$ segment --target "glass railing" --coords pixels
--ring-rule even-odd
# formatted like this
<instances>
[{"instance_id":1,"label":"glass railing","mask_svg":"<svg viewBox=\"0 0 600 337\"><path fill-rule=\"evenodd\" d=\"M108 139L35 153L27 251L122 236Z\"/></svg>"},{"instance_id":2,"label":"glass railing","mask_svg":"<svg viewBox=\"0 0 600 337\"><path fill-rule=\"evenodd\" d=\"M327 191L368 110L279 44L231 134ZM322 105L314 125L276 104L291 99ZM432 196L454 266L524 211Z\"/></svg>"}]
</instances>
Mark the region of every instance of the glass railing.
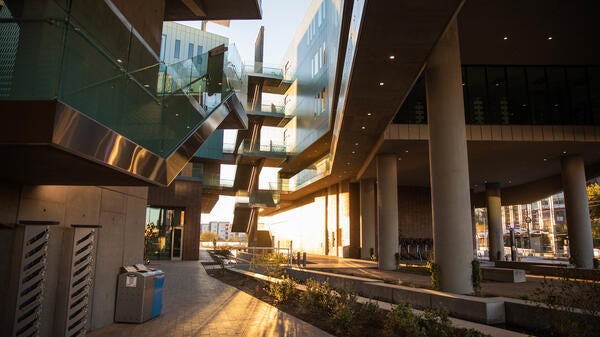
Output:
<instances>
[{"instance_id":1,"label":"glass railing","mask_svg":"<svg viewBox=\"0 0 600 337\"><path fill-rule=\"evenodd\" d=\"M238 148L238 154L251 153L258 153L260 152L263 156L267 153L282 155L286 155L286 146L281 144L276 144L272 143L266 144L259 144L257 143L252 146L251 145L250 139L244 139Z\"/></svg>"},{"instance_id":2,"label":"glass railing","mask_svg":"<svg viewBox=\"0 0 600 337\"><path fill-rule=\"evenodd\" d=\"M193 169L191 177L187 176L180 176L181 179L185 180L189 180L202 181L203 187L208 188L229 188L233 187L234 183L235 182L231 179L222 178L221 174L216 173L208 174L204 173L200 170Z\"/></svg>"},{"instance_id":3,"label":"glass railing","mask_svg":"<svg viewBox=\"0 0 600 337\"><path fill-rule=\"evenodd\" d=\"M280 67L275 67L263 66L258 69L257 69L252 65L246 65L244 70L248 73L257 73L270 76L279 77L283 78L283 71Z\"/></svg>"},{"instance_id":4,"label":"glass railing","mask_svg":"<svg viewBox=\"0 0 600 337\"><path fill-rule=\"evenodd\" d=\"M319 160L309 167L301 171L294 176L288 179L283 178L279 180L279 191L284 192L294 192L304 187L309 185L322 178L326 176L330 173L330 165L331 155L327 155L327 156Z\"/></svg>"},{"instance_id":5,"label":"glass railing","mask_svg":"<svg viewBox=\"0 0 600 337\"><path fill-rule=\"evenodd\" d=\"M259 109L254 108L256 112L271 113L281 114L285 114L285 107L284 105L266 104L262 104Z\"/></svg>"},{"instance_id":6,"label":"glass railing","mask_svg":"<svg viewBox=\"0 0 600 337\"><path fill-rule=\"evenodd\" d=\"M212 56L208 53L171 65L160 64L156 54L128 23L122 21L104 1L91 2L74 0L68 10L61 6L62 2L49 1L39 8L19 11L23 13L35 13L28 16L15 17L6 4L0 10L0 32L3 43L0 64L0 100L58 100L164 158L174 151L204 120L212 109L231 93L223 74L227 63L219 60L224 54Z\"/></svg>"}]
</instances>

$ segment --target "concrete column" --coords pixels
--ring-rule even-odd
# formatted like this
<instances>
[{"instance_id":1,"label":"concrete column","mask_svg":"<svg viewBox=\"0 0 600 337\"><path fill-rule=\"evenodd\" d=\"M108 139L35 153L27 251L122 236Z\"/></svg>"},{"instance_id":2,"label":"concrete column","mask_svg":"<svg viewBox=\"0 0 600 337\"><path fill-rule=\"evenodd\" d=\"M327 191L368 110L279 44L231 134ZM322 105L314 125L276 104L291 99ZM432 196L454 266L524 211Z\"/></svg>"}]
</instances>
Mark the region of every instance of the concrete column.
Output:
<instances>
[{"instance_id":1,"label":"concrete column","mask_svg":"<svg viewBox=\"0 0 600 337\"><path fill-rule=\"evenodd\" d=\"M501 195L500 188L498 183L486 183L486 198L488 222L488 245L490 261L502 260L504 255L503 226L502 227Z\"/></svg>"},{"instance_id":2,"label":"concrete column","mask_svg":"<svg viewBox=\"0 0 600 337\"><path fill-rule=\"evenodd\" d=\"M440 283L442 290L455 293L469 293L473 292L471 280L471 262L473 258L473 243L471 237L471 226L469 180L461 70L457 22L455 18L450 24L431 54L426 75L427 100L429 131L429 149L433 220L433 230L435 261L440 267Z\"/></svg>"},{"instance_id":3,"label":"concrete column","mask_svg":"<svg viewBox=\"0 0 600 337\"><path fill-rule=\"evenodd\" d=\"M589 269L593 268L593 244L586 183L584 163L581 156L573 156L569 155L561 158L561 171L565 202L567 226L569 241L570 254L576 260L576 267Z\"/></svg>"},{"instance_id":4,"label":"concrete column","mask_svg":"<svg viewBox=\"0 0 600 337\"><path fill-rule=\"evenodd\" d=\"M377 192L377 207L379 224L378 233L379 244L378 251L378 267L382 270L396 270L395 254L398 250L398 211L397 180L397 159L395 155L391 154L377 155L376 167L377 169L377 181L378 185Z\"/></svg>"},{"instance_id":5,"label":"concrete column","mask_svg":"<svg viewBox=\"0 0 600 337\"><path fill-rule=\"evenodd\" d=\"M360 219L361 241L361 259L370 259L370 251L372 248L375 255L377 251L376 242L376 214L375 191L375 181L371 179L364 179L360 181Z\"/></svg>"}]
</instances>

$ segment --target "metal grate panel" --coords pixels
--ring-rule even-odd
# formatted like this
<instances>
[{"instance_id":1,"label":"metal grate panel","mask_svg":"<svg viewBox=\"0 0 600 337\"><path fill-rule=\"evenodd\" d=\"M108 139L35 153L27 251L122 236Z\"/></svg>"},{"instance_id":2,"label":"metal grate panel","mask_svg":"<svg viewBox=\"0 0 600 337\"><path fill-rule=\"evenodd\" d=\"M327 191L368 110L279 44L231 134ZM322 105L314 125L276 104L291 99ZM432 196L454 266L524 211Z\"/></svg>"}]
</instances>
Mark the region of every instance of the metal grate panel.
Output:
<instances>
[{"instance_id":1,"label":"metal grate panel","mask_svg":"<svg viewBox=\"0 0 600 337\"><path fill-rule=\"evenodd\" d=\"M22 337L39 336L39 331L42 302L44 295L47 252L49 233L49 226L25 226L24 231L22 253L15 312L15 320L13 326L13 336Z\"/></svg>"},{"instance_id":2,"label":"metal grate panel","mask_svg":"<svg viewBox=\"0 0 600 337\"><path fill-rule=\"evenodd\" d=\"M72 252L68 283L69 287L64 327L64 336L85 336L88 324L88 309L90 302L90 290L92 286L94 269L95 269L94 260L96 248L97 236L97 229L93 228L75 228L73 233Z\"/></svg>"}]
</instances>

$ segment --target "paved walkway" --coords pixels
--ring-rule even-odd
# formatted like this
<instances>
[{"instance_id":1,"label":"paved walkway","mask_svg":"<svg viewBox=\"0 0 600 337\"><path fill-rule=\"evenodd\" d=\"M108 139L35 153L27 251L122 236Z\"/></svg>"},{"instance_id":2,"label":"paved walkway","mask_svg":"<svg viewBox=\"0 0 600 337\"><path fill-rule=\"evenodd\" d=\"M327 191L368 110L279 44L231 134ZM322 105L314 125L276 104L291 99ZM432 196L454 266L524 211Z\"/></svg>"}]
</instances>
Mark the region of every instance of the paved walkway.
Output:
<instances>
[{"instance_id":1,"label":"paved walkway","mask_svg":"<svg viewBox=\"0 0 600 337\"><path fill-rule=\"evenodd\" d=\"M156 336L164 337L209 336L213 337L246 336L331 336L323 331L237 289L208 276L200 261L158 261L151 266L164 270L166 274L163 298L163 311L161 316L141 324L116 324L87 333L88 337L151 337ZM201 250L201 260L206 259L207 252Z\"/></svg>"}]
</instances>

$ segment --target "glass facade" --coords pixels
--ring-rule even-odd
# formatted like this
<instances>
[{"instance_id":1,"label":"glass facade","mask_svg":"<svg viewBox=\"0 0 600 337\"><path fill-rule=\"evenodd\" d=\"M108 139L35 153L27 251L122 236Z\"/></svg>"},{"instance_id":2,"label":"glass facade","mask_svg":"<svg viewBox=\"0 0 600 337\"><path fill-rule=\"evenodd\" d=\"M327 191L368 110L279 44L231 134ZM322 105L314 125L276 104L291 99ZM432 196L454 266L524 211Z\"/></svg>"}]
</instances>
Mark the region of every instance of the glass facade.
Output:
<instances>
[{"instance_id":1,"label":"glass facade","mask_svg":"<svg viewBox=\"0 0 600 337\"><path fill-rule=\"evenodd\" d=\"M182 208L167 208L147 207L146 214L146 223L144 247L144 254L147 259L165 259L178 258L179 250L181 246L181 236L174 232L176 229L180 229L184 227L185 219L185 210Z\"/></svg>"},{"instance_id":2,"label":"glass facade","mask_svg":"<svg viewBox=\"0 0 600 337\"><path fill-rule=\"evenodd\" d=\"M596 66L487 66L465 65L462 69L466 124L512 125L600 125L600 67ZM425 80L421 77L394 118L394 123L405 124L427 124L426 110Z\"/></svg>"}]
</instances>

